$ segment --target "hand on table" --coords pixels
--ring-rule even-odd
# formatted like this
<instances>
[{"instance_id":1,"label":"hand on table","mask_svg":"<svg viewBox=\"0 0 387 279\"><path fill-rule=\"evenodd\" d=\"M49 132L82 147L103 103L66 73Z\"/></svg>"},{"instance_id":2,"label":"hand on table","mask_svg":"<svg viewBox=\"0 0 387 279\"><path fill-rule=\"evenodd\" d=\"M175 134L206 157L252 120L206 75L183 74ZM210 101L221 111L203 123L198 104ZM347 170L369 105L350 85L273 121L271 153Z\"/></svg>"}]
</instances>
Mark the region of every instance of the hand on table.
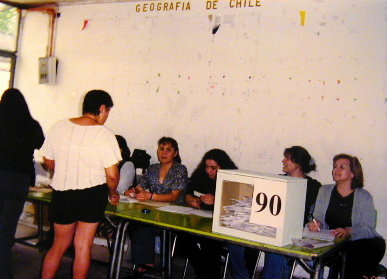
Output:
<instances>
[{"instance_id":1,"label":"hand on table","mask_svg":"<svg viewBox=\"0 0 387 279\"><path fill-rule=\"evenodd\" d=\"M206 195L201 195L200 198L201 202L202 202L207 205L212 205L214 204L215 196L211 194L204 194Z\"/></svg>"},{"instance_id":2,"label":"hand on table","mask_svg":"<svg viewBox=\"0 0 387 279\"><path fill-rule=\"evenodd\" d=\"M135 198L139 200L139 201L143 201L150 200L152 193L145 191L141 192L137 193L139 194L135 194Z\"/></svg>"},{"instance_id":3,"label":"hand on table","mask_svg":"<svg viewBox=\"0 0 387 279\"><path fill-rule=\"evenodd\" d=\"M131 197L135 197L135 195L137 191L135 187L131 188L125 191L124 194L125 195Z\"/></svg>"},{"instance_id":4,"label":"hand on table","mask_svg":"<svg viewBox=\"0 0 387 279\"><path fill-rule=\"evenodd\" d=\"M199 198L195 197L189 201L188 204L190 206L194 208L198 208L199 210L201 202Z\"/></svg>"},{"instance_id":5,"label":"hand on table","mask_svg":"<svg viewBox=\"0 0 387 279\"><path fill-rule=\"evenodd\" d=\"M109 198L108 199L110 203L110 204L114 205L118 205L120 197L118 193L116 191L115 193L109 194Z\"/></svg>"},{"instance_id":6,"label":"hand on table","mask_svg":"<svg viewBox=\"0 0 387 279\"><path fill-rule=\"evenodd\" d=\"M349 228L337 228L333 230L332 229L332 233L336 236L335 237L341 238L345 237L350 236L352 232L352 228L348 227Z\"/></svg>"}]
</instances>

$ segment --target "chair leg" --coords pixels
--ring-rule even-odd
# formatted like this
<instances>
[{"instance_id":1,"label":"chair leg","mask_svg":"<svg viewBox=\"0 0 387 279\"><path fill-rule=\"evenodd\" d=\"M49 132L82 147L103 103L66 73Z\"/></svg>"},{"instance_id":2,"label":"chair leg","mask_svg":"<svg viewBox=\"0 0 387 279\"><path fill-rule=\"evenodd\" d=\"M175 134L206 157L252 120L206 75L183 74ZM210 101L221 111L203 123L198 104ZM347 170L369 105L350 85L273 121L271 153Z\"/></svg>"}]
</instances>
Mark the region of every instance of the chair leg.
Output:
<instances>
[{"instance_id":1,"label":"chair leg","mask_svg":"<svg viewBox=\"0 0 387 279\"><path fill-rule=\"evenodd\" d=\"M225 279L226 277L227 270L229 259L229 252L227 251L225 259L225 262L223 271L222 278Z\"/></svg>"},{"instance_id":2,"label":"chair leg","mask_svg":"<svg viewBox=\"0 0 387 279\"><path fill-rule=\"evenodd\" d=\"M186 258L183 272L182 279L185 279L188 267L189 259L190 258Z\"/></svg>"},{"instance_id":3,"label":"chair leg","mask_svg":"<svg viewBox=\"0 0 387 279\"><path fill-rule=\"evenodd\" d=\"M260 258L262 251L258 251L258 254L255 266L252 277L251 279L254 279L256 274L256 272L258 268Z\"/></svg>"},{"instance_id":4,"label":"chair leg","mask_svg":"<svg viewBox=\"0 0 387 279\"><path fill-rule=\"evenodd\" d=\"M183 271L182 278L183 279L185 279L187 272L189 260L189 258L186 258ZM172 257L174 256L177 240L177 234L175 234L174 237L172 247L172 253L171 251Z\"/></svg>"},{"instance_id":5,"label":"chair leg","mask_svg":"<svg viewBox=\"0 0 387 279\"><path fill-rule=\"evenodd\" d=\"M177 235L176 233L173 240L172 249L172 258L174 255L175 250L177 239Z\"/></svg>"},{"instance_id":6,"label":"chair leg","mask_svg":"<svg viewBox=\"0 0 387 279\"><path fill-rule=\"evenodd\" d=\"M292 279L294 274L295 269L297 262L298 261L294 260L292 266L292 268L289 279Z\"/></svg>"}]
</instances>

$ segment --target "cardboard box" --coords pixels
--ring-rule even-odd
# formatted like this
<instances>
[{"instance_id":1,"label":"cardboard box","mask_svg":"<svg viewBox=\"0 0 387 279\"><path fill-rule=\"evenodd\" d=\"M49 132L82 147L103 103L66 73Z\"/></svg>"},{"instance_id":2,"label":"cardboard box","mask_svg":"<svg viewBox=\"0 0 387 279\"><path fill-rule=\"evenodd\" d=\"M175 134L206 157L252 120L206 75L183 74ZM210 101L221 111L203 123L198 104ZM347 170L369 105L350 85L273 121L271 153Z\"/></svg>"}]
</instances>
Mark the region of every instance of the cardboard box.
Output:
<instances>
[{"instance_id":1,"label":"cardboard box","mask_svg":"<svg viewBox=\"0 0 387 279\"><path fill-rule=\"evenodd\" d=\"M273 174L267 174L263 173L239 170L219 170L217 174L216 193L212 228L213 232L273 245L280 246L286 245L292 243L291 238L301 238L302 234L307 180L305 179Z\"/></svg>"}]
</instances>

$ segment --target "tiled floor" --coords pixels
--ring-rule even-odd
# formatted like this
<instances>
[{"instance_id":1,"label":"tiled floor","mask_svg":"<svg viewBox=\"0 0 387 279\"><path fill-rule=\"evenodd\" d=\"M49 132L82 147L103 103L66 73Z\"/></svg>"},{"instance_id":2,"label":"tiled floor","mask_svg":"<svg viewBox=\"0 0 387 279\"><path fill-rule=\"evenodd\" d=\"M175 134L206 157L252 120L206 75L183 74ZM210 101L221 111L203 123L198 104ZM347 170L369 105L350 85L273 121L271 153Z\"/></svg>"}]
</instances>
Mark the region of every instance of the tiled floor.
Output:
<instances>
[{"instance_id":1,"label":"tiled floor","mask_svg":"<svg viewBox=\"0 0 387 279\"><path fill-rule=\"evenodd\" d=\"M44 253L39 251L36 247L31 247L18 243L17 242L13 248L12 255L13 271L14 279L36 279L40 278L41 266ZM88 278L93 279L107 279L109 255L107 247L96 244L93 246L92 255L93 259ZM69 252L64 258L61 266L55 278L58 279L71 279L71 268L72 258ZM174 279L181 278L185 259L176 257L173 261L173 272L172 276ZM19 224L16 237L20 237L31 234L35 229L24 225ZM186 279L190 279L195 278L192 268L189 266ZM124 267L130 267L129 256L125 254L123 262ZM129 273L124 270L120 275L120 278L130 278ZM229 272L225 278L231 279ZM96 241L99 242L104 241L101 239Z\"/></svg>"},{"instance_id":2,"label":"tiled floor","mask_svg":"<svg viewBox=\"0 0 387 279\"><path fill-rule=\"evenodd\" d=\"M12 255L13 271L14 279L36 279L40 278L42 260L44 256L44 252L40 252L38 248L24 245L25 244L16 243L13 248ZM92 254L93 262L92 260L88 278L91 279L107 279L108 270L109 254L104 239L97 239L93 247ZM72 258L71 253L67 253L64 258L61 266L55 278L58 279L71 279L71 270ZM182 278L183 270L185 259L180 257L175 257L173 260L172 271L172 279L178 279ZM25 225L19 223L18 229L16 237L22 237L31 234L37 230L29 224ZM128 252L123 258L123 263L124 268L120 275L120 279L130 278L128 270L130 266L129 256ZM192 279L196 277L191 266L188 266L188 269L186 279ZM305 272L296 272L297 278L304 278L308 276ZM228 268L226 279L232 279ZM258 271L255 279L259 279ZM261 258L260 265L262 265L263 262ZM300 265L296 267L300 271ZM129 251L130 247L126 249ZM301 276L297 275L301 273Z\"/></svg>"},{"instance_id":3,"label":"tiled floor","mask_svg":"<svg viewBox=\"0 0 387 279\"><path fill-rule=\"evenodd\" d=\"M13 248L12 253L12 264L14 279L33 279L40 278L42 260L44 256L44 252L39 251L39 249L35 247L31 247L20 243L16 243ZM94 261L92 263L90 270L89 278L98 279L107 279L108 261L109 260L108 249L104 246L98 245L94 245L92 253ZM70 253L67 253L64 258L61 266L55 278L60 279L67 279L71 278L71 270L72 258ZM35 230L33 228L19 224L16 237L20 237L31 234ZM36 240L31 240L32 242L36 242Z\"/></svg>"}]
</instances>

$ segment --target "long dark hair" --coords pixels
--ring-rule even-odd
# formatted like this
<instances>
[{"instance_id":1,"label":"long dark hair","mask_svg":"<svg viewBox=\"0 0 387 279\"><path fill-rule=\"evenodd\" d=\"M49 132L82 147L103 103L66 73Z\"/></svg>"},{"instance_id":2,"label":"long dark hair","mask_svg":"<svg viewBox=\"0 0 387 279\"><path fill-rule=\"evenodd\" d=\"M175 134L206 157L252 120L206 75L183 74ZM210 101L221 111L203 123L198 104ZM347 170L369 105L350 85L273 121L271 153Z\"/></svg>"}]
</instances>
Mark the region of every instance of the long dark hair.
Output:
<instances>
[{"instance_id":1,"label":"long dark hair","mask_svg":"<svg viewBox=\"0 0 387 279\"><path fill-rule=\"evenodd\" d=\"M170 144L174 149L177 154L175 158L174 156L174 162L181 163L181 158L180 156L178 144L176 140L170 137L163 137L158 140L158 146L166 144Z\"/></svg>"},{"instance_id":2,"label":"long dark hair","mask_svg":"<svg viewBox=\"0 0 387 279\"><path fill-rule=\"evenodd\" d=\"M1 98L0 105L0 122L2 127L8 127L16 129L22 131L24 127L29 127L34 120L31 115L27 104L23 95L18 89L14 88L9 89L5 90Z\"/></svg>"},{"instance_id":3,"label":"long dark hair","mask_svg":"<svg viewBox=\"0 0 387 279\"><path fill-rule=\"evenodd\" d=\"M115 135L117 141L121 152L122 159L119 163L118 165L118 169L121 170L122 166L128 161L132 161L131 158L131 152L124 137L120 135ZM137 182L136 175L134 175L133 184L131 185L136 186L137 184Z\"/></svg>"},{"instance_id":4,"label":"long dark hair","mask_svg":"<svg viewBox=\"0 0 387 279\"><path fill-rule=\"evenodd\" d=\"M214 160L220 167L220 169L238 169L238 168L226 152L220 149L211 149L205 153L196 169L194 171L191 176L193 178L199 178L204 179L202 178L207 177L205 164L206 160Z\"/></svg>"},{"instance_id":5,"label":"long dark hair","mask_svg":"<svg viewBox=\"0 0 387 279\"><path fill-rule=\"evenodd\" d=\"M283 155L294 163L298 164L300 166L303 173L306 174L312 171L316 170L316 165L313 159L309 153L306 149L300 146L293 146L285 149Z\"/></svg>"},{"instance_id":6,"label":"long dark hair","mask_svg":"<svg viewBox=\"0 0 387 279\"><path fill-rule=\"evenodd\" d=\"M115 136L118 143L119 147L121 150L122 161L124 162L126 161L130 161L131 153L131 152L124 137L121 136L121 135L117 135Z\"/></svg>"}]
</instances>

